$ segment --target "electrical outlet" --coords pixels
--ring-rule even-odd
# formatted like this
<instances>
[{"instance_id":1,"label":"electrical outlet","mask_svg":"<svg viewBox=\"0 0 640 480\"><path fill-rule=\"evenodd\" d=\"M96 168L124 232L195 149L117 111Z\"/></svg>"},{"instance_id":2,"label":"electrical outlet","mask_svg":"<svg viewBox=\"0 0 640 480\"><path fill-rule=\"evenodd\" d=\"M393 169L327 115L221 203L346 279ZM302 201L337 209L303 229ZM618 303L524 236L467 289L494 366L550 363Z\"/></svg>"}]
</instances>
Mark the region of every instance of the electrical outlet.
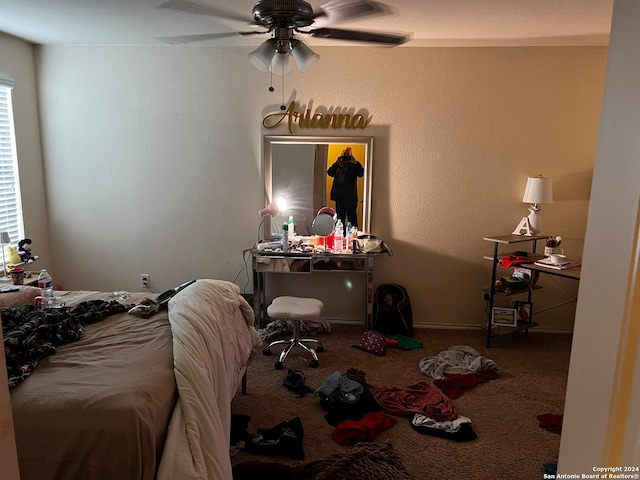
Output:
<instances>
[{"instance_id":1,"label":"electrical outlet","mask_svg":"<svg viewBox=\"0 0 640 480\"><path fill-rule=\"evenodd\" d=\"M150 274L140 274L140 286L143 288L150 288Z\"/></svg>"}]
</instances>

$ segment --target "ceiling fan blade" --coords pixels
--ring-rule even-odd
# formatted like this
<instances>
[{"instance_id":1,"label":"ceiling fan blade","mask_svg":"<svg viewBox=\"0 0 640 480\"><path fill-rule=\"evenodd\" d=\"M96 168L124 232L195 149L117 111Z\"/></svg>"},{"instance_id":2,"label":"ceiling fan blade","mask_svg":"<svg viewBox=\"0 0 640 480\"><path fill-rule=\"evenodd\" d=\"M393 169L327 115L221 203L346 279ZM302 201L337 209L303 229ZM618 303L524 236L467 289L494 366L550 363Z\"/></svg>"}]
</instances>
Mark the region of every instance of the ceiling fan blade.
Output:
<instances>
[{"instance_id":1,"label":"ceiling fan blade","mask_svg":"<svg viewBox=\"0 0 640 480\"><path fill-rule=\"evenodd\" d=\"M395 46L403 44L410 40L411 36L407 34L395 34L380 32L369 32L349 30L329 28L320 28L300 33L306 33L316 37L331 39L353 41L382 44L386 45Z\"/></svg>"},{"instance_id":2,"label":"ceiling fan blade","mask_svg":"<svg viewBox=\"0 0 640 480\"><path fill-rule=\"evenodd\" d=\"M253 20L249 17L219 7L215 7L187 0L170 0L158 5L158 8L163 8L183 11L191 13L201 14L214 16L227 19L234 20L250 24L254 24Z\"/></svg>"},{"instance_id":3,"label":"ceiling fan blade","mask_svg":"<svg viewBox=\"0 0 640 480\"><path fill-rule=\"evenodd\" d=\"M231 32L221 33L199 34L181 36L177 36L157 37L156 38L161 41L168 44L182 44L201 41L222 38L239 35L249 35L254 34L265 33L266 32L252 31L247 32Z\"/></svg>"},{"instance_id":4,"label":"ceiling fan blade","mask_svg":"<svg viewBox=\"0 0 640 480\"><path fill-rule=\"evenodd\" d=\"M334 0L322 5L316 9L316 16L314 24L320 26L353 20L360 18L390 13L390 9L385 5L378 2L367 0Z\"/></svg>"}]
</instances>

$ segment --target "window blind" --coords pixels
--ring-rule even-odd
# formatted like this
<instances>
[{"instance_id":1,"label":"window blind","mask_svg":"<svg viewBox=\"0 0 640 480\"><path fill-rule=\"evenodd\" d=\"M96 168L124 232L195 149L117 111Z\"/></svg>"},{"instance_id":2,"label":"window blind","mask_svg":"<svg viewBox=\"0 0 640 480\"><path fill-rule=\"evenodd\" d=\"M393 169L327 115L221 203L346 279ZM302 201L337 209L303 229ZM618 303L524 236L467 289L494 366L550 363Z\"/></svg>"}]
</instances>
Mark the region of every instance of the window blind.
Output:
<instances>
[{"instance_id":1,"label":"window blind","mask_svg":"<svg viewBox=\"0 0 640 480\"><path fill-rule=\"evenodd\" d=\"M16 245L23 235L23 228L22 213L16 150L11 92L14 82L4 77L0 77L0 232L8 232L11 240L11 244Z\"/></svg>"}]
</instances>

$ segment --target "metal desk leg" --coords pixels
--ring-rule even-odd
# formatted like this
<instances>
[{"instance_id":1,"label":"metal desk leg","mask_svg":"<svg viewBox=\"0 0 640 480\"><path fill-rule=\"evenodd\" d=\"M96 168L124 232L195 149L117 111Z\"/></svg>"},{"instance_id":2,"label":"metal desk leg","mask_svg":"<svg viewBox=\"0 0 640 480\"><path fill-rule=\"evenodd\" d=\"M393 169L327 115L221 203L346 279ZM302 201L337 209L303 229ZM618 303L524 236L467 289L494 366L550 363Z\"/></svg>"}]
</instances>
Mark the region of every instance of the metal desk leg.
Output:
<instances>
[{"instance_id":1,"label":"metal desk leg","mask_svg":"<svg viewBox=\"0 0 640 480\"><path fill-rule=\"evenodd\" d=\"M498 243L494 242L493 262L491 283L489 287L489 302L487 316L487 328L486 347L489 348L491 347L491 338L492 334L491 327L492 313L494 304L495 288L496 277L498 258Z\"/></svg>"},{"instance_id":2,"label":"metal desk leg","mask_svg":"<svg viewBox=\"0 0 640 480\"><path fill-rule=\"evenodd\" d=\"M366 275L365 298L365 328L368 330L372 329L373 319L373 258L365 258L366 266Z\"/></svg>"},{"instance_id":3,"label":"metal desk leg","mask_svg":"<svg viewBox=\"0 0 640 480\"><path fill-rule=\"evenodd\" d=\"M264 272L258 272L254 265L253 272L253 306L255 314L255 328L263 328L263 322L266 317L264 283Z\"/></svg>"}]
</instances>

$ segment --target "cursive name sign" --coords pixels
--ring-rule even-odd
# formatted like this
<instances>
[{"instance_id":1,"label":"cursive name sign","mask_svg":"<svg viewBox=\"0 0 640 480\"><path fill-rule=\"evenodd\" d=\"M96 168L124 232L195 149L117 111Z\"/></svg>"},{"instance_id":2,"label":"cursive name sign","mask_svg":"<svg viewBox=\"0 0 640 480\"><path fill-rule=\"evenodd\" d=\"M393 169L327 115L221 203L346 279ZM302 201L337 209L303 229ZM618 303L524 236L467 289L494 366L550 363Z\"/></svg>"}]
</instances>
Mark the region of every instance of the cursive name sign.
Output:
<instances>
[{"instance_id":1,"label":"cursive name sign","mask_svg":"<svg viewBox=\"0 0 640 480\"><path fill-rule=\"evenodd\" d=\"M292 100L285 112L270 114L264 117L263 122L263 126L268 129L274 128L287 121L289 133L293 133L293 127L295 123L300 128L317 128L326 129L330 128L337 129L341 128L352 129L358 128L363 129L371 122L372 117L358 113L328 112L321 112L316 109L313 113L311 102L308 108L304 109L299 106L295 101Z\"/></svg>"}]
</instances>

